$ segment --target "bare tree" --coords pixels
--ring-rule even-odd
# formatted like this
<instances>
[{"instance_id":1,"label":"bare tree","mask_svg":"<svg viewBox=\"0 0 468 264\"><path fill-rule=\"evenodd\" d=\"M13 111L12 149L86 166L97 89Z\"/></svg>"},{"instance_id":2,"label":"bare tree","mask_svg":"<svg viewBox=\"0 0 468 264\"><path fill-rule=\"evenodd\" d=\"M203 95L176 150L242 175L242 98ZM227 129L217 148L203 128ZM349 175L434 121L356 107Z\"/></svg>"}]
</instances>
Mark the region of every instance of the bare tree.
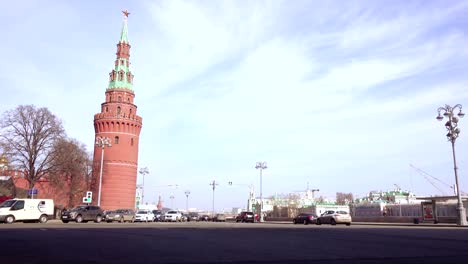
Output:
<instances>
[{"instance_id":1,"label":"bare tree","mask_svg":"<svg viewBox=\"0 0 468 264\"><path fill-rule=\"evenodd\" d=\"M61 121L46 108L37 108L32 105L20 105L15 109L6 111L0 119L0 144L10 158L10 163L17 169L26 171L25 178L29 184L29 189L33 188L37 182L51 171L53 165L52 160L54 148L53 147L56 140L62 138L65 134Z\"/></svg>"},{"instance_id":2,"label":"bare tree","mask_svg":"<svg viewBox=\"0 0 468 264\"><path fill-rule=\"evenodd\" d=\"M91 172L91 158L84 145L76 140L63 138L56 141L54 145L52 164L52 169L47 177L49 181L54 187L66 190L68 201L68 207L73 207L75 203L88 188Z\"/></svg>"},{"instance_id":3,"label":"bare tree","mask_svg":"<svg viewBox=\"0 0 468 264\"><path fill-rule=\"evenodd\" d=\"M353 202L353 194L351 193L347 193L337 192L336 195L336 203L340 205L345 205Z\"/></svg>"}]
</instances>

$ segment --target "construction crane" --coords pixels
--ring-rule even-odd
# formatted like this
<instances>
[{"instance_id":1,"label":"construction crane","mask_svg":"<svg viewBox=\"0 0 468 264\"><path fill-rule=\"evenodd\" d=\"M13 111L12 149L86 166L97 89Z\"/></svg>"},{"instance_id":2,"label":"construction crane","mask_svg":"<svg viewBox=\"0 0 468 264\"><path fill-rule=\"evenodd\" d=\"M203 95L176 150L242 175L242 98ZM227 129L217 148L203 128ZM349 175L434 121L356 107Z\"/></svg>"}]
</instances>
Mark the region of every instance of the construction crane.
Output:
<instances>
[{"instance_id":1,"label":"construction crane","mask_svg":"<svg viewBox=\"0 0 468 264\"><path fill-rule=\"evenodd\" d=\"M310 189L309 186L309 182L307 182L307 189L304 191L305 190L297 191L293 191L295 192L305 192L307 197L308 195L309 197L309 193L311 193L311 196L312 200L315 200L315 192L319 192L321 190L317 189Z\"/></svg>"},{"instance_id":2,"label":"construction crane","mask_svg":"<svg viewBox=\"0 0 468 264\"><path fill-rule=\"evenodd\" d=\"M454 189L454 193L457 194L455 186L447 184L436 177L435 177L424 171L410 164L410 166L423 176L430 184L438 190L444 195L446 195L446 193L432 180L435 180L448 187L452 189ZM461 190L460 189L461 194L465 194L466 193Z\"/></svg>"}]
</instances>

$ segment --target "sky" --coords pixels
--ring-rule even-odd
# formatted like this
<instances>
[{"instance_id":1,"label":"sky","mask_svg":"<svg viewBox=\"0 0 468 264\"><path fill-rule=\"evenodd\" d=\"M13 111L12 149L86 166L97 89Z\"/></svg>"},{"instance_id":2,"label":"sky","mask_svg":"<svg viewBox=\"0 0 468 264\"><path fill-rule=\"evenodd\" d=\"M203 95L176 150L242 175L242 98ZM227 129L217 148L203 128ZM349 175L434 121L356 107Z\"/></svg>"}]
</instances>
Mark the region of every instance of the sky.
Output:
<instances>
[{"instance_id":1,"label":"sky","mask_svg":"<svg viewBox=\"0 0 468 264\"><path fill-rule=\"evenodd\" d=\"M0 43L3 61L0 65L0 113L22 104L30 104L48 108L61 119L69 136L83 142L92 152L94 140L93 116L100 111L100 104L104 102L109 73L113 67L123 19L121 10L129 9L128 34L131 47L131 69L134 75L135 104L143 121L139 150L139 167L148 167L149 173L145 178L145 201L151 203L161 196L166 206L185 208L185 191L190 189L189 208L211 209L213 193L209 182L216 180L215 209L246 207L250 184L258 196L260 188L260 171L255 169L256 162L265 161L269 167L263 171L262 196L303 191L308 187L321 190L315 194L334 200L336 192L350 192L360 198L373 190L393 190L397 185L418 195L439 195L453 193L448 186L455 183L451 144L446 140L444 123L436 120L438 106L461 104L468 109L468 1L462 1L209 1L40 1L24 0L3 2L0 18L3 22L3 39ZM468 120L460 119L461 134L456 143L460 189L468 193ZM409 164L439 179L434 181L442 193Z\"/></svg>"}]
</instances>

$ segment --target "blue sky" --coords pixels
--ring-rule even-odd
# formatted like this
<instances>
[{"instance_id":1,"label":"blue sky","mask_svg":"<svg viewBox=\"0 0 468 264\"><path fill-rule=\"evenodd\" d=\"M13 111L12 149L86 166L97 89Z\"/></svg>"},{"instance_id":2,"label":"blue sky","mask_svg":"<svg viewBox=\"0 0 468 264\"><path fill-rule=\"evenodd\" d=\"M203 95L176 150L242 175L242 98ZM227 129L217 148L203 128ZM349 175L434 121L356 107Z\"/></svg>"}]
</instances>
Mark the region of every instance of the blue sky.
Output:
<instances>
[{"instance_id":1,"label":"blue sky","mask_svg":"<svg viewBox=\"0 0 468 264\"><path fill-rule=\"evenodd\" d=\"M442 194L408 165L413 165L450 184L454 183L451 150L443 124L435 119L438 106L460 104L468 107L468 1L168 1L11 1L2 4L3 39L0 43L4 63L0 64L1 99L0 113L24 103L45 106L62 119L68 135L85 143L91 151L94 137L93 117L100 109L113 65L122 22L121 10L128 9L131 13L128 23L131 58L138 113L144 120L140 143L139 165L148 167L150 173L145 180L145 195L149 202L161 194L166 205L170 204L169 195L174 194L174 207L185 207L184 191L190 189L190 207L210 209L212 193L209 184L214 178L220 184L216 191L216 209L246 206L249 183L259 190L259 172L254 168L256 161L266 161L269 167L263 174L263 196L303 190L308 186L320 189L319 195L333 199L336 192L351 192L361 197L371 190L393 189L396 184L419 195ZM468 120L460 121L461 133L456 145L461 189L468 192ZM439 183L448 195L451 189ZM166 186L178 184L178 188Z\"/></svg>"}]
</instances>

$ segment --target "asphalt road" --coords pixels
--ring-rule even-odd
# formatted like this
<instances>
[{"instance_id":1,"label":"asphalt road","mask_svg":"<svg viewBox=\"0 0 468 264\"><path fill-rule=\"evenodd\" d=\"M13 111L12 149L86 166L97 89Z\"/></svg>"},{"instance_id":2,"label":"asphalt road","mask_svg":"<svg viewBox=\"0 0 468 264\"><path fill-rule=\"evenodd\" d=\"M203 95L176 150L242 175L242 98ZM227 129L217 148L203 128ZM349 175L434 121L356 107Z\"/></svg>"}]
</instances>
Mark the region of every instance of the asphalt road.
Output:
<instances>
[{"instance_id":1,"label":"asphalt road","mask_svg":"<svg viewBox=\"0 0 468 264\"><path fill-rule=\"evenodd\" d=\"M277 224L217 223L106 223L66 224L50 222L46 224L0 224L1 263L178 263L370 263L468 263L468 229L454 227L388 226L362 225L342 226Z\"/></svg>"}]
</instances>

